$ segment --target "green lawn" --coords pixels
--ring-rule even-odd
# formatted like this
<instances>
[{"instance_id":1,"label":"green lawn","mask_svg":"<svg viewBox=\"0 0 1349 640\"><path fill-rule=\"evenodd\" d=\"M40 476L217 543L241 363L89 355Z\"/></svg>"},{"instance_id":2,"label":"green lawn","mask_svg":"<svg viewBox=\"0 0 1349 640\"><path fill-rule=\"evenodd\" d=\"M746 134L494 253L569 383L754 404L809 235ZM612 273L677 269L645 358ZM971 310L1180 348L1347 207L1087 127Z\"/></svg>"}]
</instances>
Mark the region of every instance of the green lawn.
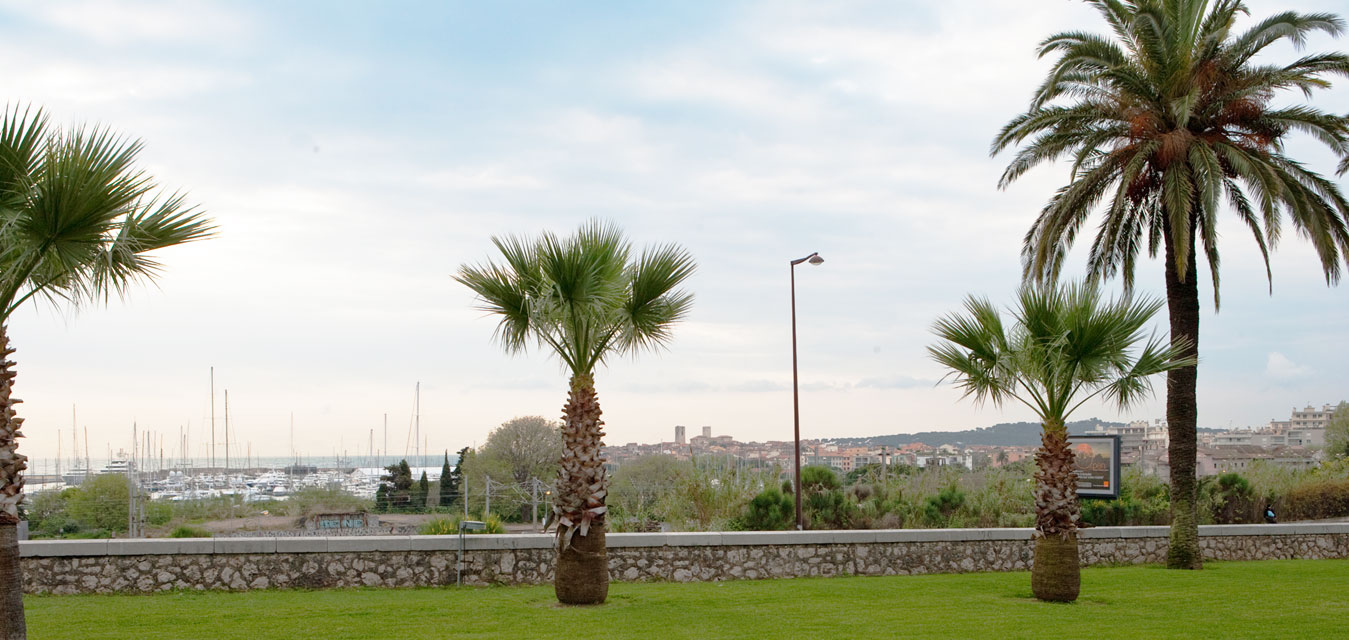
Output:
<instances>
[{"instance_id":1,"label":"green lawn","mask_svg":"<svg viewBox=\"0 0 1349 640\"><path fill-rule=\"evenodd\" d=\"M684 584L613 584L607 605L567 609L556 605L550 587L177 593L140 596L32 596L25 598L31 640L162 639L426 639L452 637L487 638L842 638L951 637L984 638L1349 638L1349 560L1208 563L1200 572L1171 571L1155 567L1096 568L1084 571L1080 601L1067 605L1033 601L1026 572L874 578L869 577Z\"/></svg>"}]
</instances>

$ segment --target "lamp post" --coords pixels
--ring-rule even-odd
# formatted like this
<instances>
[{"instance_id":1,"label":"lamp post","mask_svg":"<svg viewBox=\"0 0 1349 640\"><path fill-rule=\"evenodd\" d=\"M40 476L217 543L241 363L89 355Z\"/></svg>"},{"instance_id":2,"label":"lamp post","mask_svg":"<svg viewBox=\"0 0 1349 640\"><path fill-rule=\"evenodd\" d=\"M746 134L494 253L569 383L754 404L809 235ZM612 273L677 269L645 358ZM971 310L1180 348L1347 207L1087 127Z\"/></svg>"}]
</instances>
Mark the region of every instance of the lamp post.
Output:
<instances>
[{"instance_id":1,"label":"lamp post","mask_svg":"<svg viewBox=\"0 0 1349 640\"><path fill-rule=\"evenodd\" d=\"M793 372L794 445L795 495L795 510L798 530L804 529L804 516L802 508L800 433L799 426L799 393L797 353L794 272L795 266L804 262L808 262L813 265L822 264L825 260L816 252L805 257L790 261L791 285L792 358Z\"/></svg>"}]
</instances>

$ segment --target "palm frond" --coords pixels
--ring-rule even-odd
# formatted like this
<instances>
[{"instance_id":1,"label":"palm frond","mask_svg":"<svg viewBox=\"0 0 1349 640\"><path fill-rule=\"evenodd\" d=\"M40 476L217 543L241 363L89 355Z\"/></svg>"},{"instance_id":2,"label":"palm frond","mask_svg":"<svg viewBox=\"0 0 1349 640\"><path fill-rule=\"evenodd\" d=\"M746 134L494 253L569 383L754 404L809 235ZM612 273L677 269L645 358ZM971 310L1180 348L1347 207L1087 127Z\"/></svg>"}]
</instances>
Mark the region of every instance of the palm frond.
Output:
<instances>
[{"instance_id":1,"label":"palm frond","mask_svg":"<svg viewBox=\"0 0 1349 640\"><path fill-rule=\"evenodd\" d=\"M646 249L630 263L631 246L615 224L599 221L588 221L571 236L562 237L546 232L533 241L515 237L492 238L505 263L500 265L490 262L478 266L462 265L455 279L473 290L480 302L479 309L499 317L495 339L509 352L524 351L531 338L550 349L574 375L589 375L612 354L637 352L666 345L672 337L672 326L685 318L692 305L692 296L677 289L692 275L696 264L686 251L672 244Z\"/></svg>"},{"instance_id":2,"label":"palm frond","mask_svg":"<svg viewBox=\"0 0 1349 640\"><path fill-rule=\"evenodd\" d=\"M1154 337L1144 344L1144 330L1164 304L1158 299L1143 297L1106 301L1096 286L1089 284L1022 286L1010 310L1012 323L1004 323L997 309L986 299L972 297L966 300L964 312L946 315L935 322L932 330L942 341L928 347L930 357L946 369L965 397L1001 404L1012 398L1031 408L1046 423L1062 424L1084 401L1099 395L1123 408L1137 401L1148 389L1148 377L1193 363L1181 357L1187 347L1181 341L1173 344Z\"/></svg>"},{"instance_id":3,"label":"palm frond","mask_svg":"<svg viewBox=\"0 0 1349 640\"><path fill-rule=\"evenodd\" d=\"M17 108L6 111L0 131L0 179L4 184L0 193L0 237L5 249L0 254L0 313L6 318L25 302L34 298L79 305L124 294L133 283L155 279L162 265L150 254L160 249L209 237L215 228L203 212L186 204L183 194L153 195L155 186L150 177L134 165L142 143L115 134L109 128L83 127L66 132L47 132L43 115L19 115Z\"/></svg>"}]
</instances>

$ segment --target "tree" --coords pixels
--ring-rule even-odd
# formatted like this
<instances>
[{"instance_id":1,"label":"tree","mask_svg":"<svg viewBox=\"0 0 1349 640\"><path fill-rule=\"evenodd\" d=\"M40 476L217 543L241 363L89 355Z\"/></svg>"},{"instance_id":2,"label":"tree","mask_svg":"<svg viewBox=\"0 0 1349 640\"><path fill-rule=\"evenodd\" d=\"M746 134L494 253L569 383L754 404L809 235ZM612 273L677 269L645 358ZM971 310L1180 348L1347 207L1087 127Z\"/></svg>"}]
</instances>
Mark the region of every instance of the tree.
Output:
<instances>
[{"instance_id":1,"label":"tree","mask_svg":"<svg viewBox=\"0 0 1349 640\"><path fill-rule=\"evenodd\" d=\"M395 512L406 512L413 508L412 486L413 482L411 469L405 459L397 463L384 468L389 473L381 477L381 486L385 488L385 498L388 510Z\"/></svg>"},{"instance_id":2,"label":"tree","mask_svg":"<svg viewBox=\"0 0 1349 640\"><path fill-rule=\"evenodd\" d=\"M539 416L526 416L512 419L491 432L479 453L484 458L501 462L509 473L509 477L499 480L510 480L519 485L526 485L531 479L555 476L557 472L557 465L562 449L560 425Z\"/></svg>"},{"instance_id":3,"label":"tree","mask_svg":"<svg viewBox=\"0 0 1349 640\"><path fill-rule=\"evenodd\" d=\"M391 505L389 493L389 485L382 481L377 488L374 499L374 508L377 513L388 513L391 509Z\"/></svg>"},{"instance_id":4,"label":"tree","mask_svg":"<svg viewBox=\"0 0 1349 640\"><path fill-rule=\"evenodd\" d=\"M66 500L66 507L70 515L77 523L86 528L103 530L111 532L125 532L129 527L128 516L130 491L127 477L119 474L103 474L92 477L73 490Z\"/></svg>"},{"instance_id":5,"label":"tree","mask_svg":"<svg viewBox=\"0 0 1349 640\"><path fill-rule=\"evenodd\" d=\"M1338 404L1327 425L1325 434L1326 442L1326 454L1330 457L1342 457L1349 456L1349 403L1343 401Z\"/></svg>"},{"instance_id":6,"label":"tree","mask_svg":"<svg viewBox=\"0 0 1349 640\"><path fill-rule=\"evenodd\" d=\"M1076 531L1080 520L1073 452L1068 446L1066 422L1071 413L1089 399L1098 395L1124 409L1150 392L1149 376L1194 363L1183 355L1186 346L1151 337L1139 350L1144 328L1161 307L1161 302L1149 299L1103 302L1096 286L1070 285L1061 287L1024 286L1018 294L1008 323L987 299L971 297L965 302L965 314L950 314L938 320L932 330L943 342L929 347L930 356L945 368L967 397L1000 405L1011 398L1031 408L1042 421L1042 445L1037 452L1035 480L1036 544L1032 574L1032 588L1037 599L1070 602L1078 596L1080 580Z\"/></svg>"},{"instance_id":7,"label":"tree","mask_svg":"<svg viewBox=\"0 0 1349 640\"><path fill-rule=\"evenodd\" d=\"M1349 206L1337 185L1285 154L1285 144L1294 132L1304 133L1326 145L1339 160L1339 174L1349 170L1349 118L1301 105L1289 105L1282 93L1295 89L1306 95L1330 86L1329 75L1349 75L1349 55L1311 54L1285 65L1256 64L1255 55L1283 40L1299 48L1314 31L1338 36L1345 23L1333 14L1278 13L1239 33L1234 30L1238 15L1250 13L1242 0L1088 0L1110 25L1114 38L1076 31L1056 34L1040 43L1040 56L1059 55L1026 112L1010 121L994 139L993 154L1034 137L1016 153L999 182L1005 187L1036 165L1067 156L1073 158L1071 180L1050 199L1025 237L1022 256L1027 279L1052 282L1083 224L1099 209L1102 217L1087 261L1091 279L1120 276L1130 290L1138 255L1143 246L1154 259L1162 248L1171 337L1198 359L1199 315L1197 248L1203 250L1213 283L1215 311L1219 302L1218 215L1228 207L1252 233L1270 275L1268 255L1282 235L1282 214L1314 246L1328 284L1339 282L1342 259L1349 259ZM1168 567L1200 569L1196 506L1197 366L1170 371L1167 387L1172 514Z\"/></svg>"},{"instance_id":8,"label":"tree","mask_svg":"<svg viewBox=\"0 0 1349 640\"><path fill-rule=\"evenodd\" d=\"M448 453L446 451L439 481L439 499L438 504L440 507L447 508L453 505L458 489L457 479L452 469L448 459Z\"/></svg>"},{"instance_id":9,"label":"tree","mask_svg":"<svg viewBox=\"0 0 1349 640\"><path fill-rule=\"evenodd\" d=\"M426 511L429 494L429 483L427 473L423 471L420 477L411 491L411 508L415 511Z\"/></svg>"},{"instance_id":10,"label":"tree","mask_svg":"<svg viewBox=\"0 0 1349 640\"><path fill-rule=\"evenodd\" d=\"M559 424L539 416L516 417L493 430L465 470L465 478L473 487L484 486L489 480L493 483L492 505L498 507L498 513L516 513L522 521L529 522L537 489L531 484L535 478L556 478L562 446Z\"/></svg>"},{"instance_id":11,"label":"tree","mask_svg":"<svg viewBox=\"0 0 1349 640\"><path fill-rule=\"evenodd\" d=\"M465 465L469 459L473 457L474 453L472 449L468 447L464 447L456 453L456 464L450 475L450 482L448 490L451 496L451 500L467 500L467 488L465 484L463 472ZM446 490L445 485L442 480L442 492Z\"/></svg>"},{"instance_id":12,"label":"tree","mask_svg":"<svg viewBox=\"0 0 1349 640\"><path fill-rule=\"evenodd\" d=\"M616 226L592 220L566 239L547 232L534 240L512 237L492 238L505 262L461 267L455 279L474 291L482 303L480 309L501 317L495 336L507 352L523 352L531 340L557 357L570 374L568 398L563 408L562 451L554 496L554 509L559 524L555 591L560 602L571 604L603 603L608 589L607 558L604 543L607 479L601 453L603 420L594 384L595 369L613 354L632 354L666 345L672 336L672 326L688 314L693 296L677 289L695 270L694 260L685 250L673 244L648 248L632 260L630 245Z\"/></svg>"},{"instance_id":13,"label":"tree","mask_svg":"<svg viewBox=\"0 0 1349 640\"><path fill-rule=\"evenodd\" d=\"M27 302L37 300L74 306L103 301L129 291L137 282L153 280L163 267L151 254L157 250L209 237L213 229L209 220L180 194L158 195L154 180L134 165L142 143L118 136L105 128L78 127L67 131L50 130L44 113L11 105L0 116L0 577L0 638L26 638L16 529L27 458L17 451L22 421L14 407L21 401L11 395L16 375L8 333L9 318Z\"/></svg>"}]
</instances>

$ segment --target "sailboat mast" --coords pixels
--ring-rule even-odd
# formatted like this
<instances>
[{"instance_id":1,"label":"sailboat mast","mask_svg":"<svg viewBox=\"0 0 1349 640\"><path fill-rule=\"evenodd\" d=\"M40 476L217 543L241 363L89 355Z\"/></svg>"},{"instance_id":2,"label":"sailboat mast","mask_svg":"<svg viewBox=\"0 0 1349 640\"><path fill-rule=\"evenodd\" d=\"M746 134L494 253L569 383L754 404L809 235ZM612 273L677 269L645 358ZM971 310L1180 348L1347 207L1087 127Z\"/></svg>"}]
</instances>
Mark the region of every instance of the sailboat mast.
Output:
<instances>
[{"instance_id":1,"label":"sailboat mast","mask_svg":"<svg viewBox=\"0 0 1349 640\"><path fill-rule=\"evenodd\" d=\"M224 420L225 452L225 467L227 471L230 467L230 442L229 419L228 389L224 389Z\"/></svg>"},{"instance_id":2,"label":"sailboat mast","mask_svg":"<svg viewBox=\"0 0 1349 640\"><path fill-rule=\"evenodd\" d=\"M210 402L211 414L210 418L211 426L210 465L213 469L216 463L215 458L215 443L216 439L215 424L214 367L210 367L210 375L211 387Z\"/></svg>"},{"instance_id":3,"label":"sailboat mast","mask_svg":"<svg viewBox=\"0 0 1349 640\"><path fill-rule=\"evenodd\" d=\"M414 445L418 459L420 459L422 450L421 447L420 422L420 382L418 381L415 388L414 411L415 416L416 434L414 441Z\"/></svg>"}]
</instances>

